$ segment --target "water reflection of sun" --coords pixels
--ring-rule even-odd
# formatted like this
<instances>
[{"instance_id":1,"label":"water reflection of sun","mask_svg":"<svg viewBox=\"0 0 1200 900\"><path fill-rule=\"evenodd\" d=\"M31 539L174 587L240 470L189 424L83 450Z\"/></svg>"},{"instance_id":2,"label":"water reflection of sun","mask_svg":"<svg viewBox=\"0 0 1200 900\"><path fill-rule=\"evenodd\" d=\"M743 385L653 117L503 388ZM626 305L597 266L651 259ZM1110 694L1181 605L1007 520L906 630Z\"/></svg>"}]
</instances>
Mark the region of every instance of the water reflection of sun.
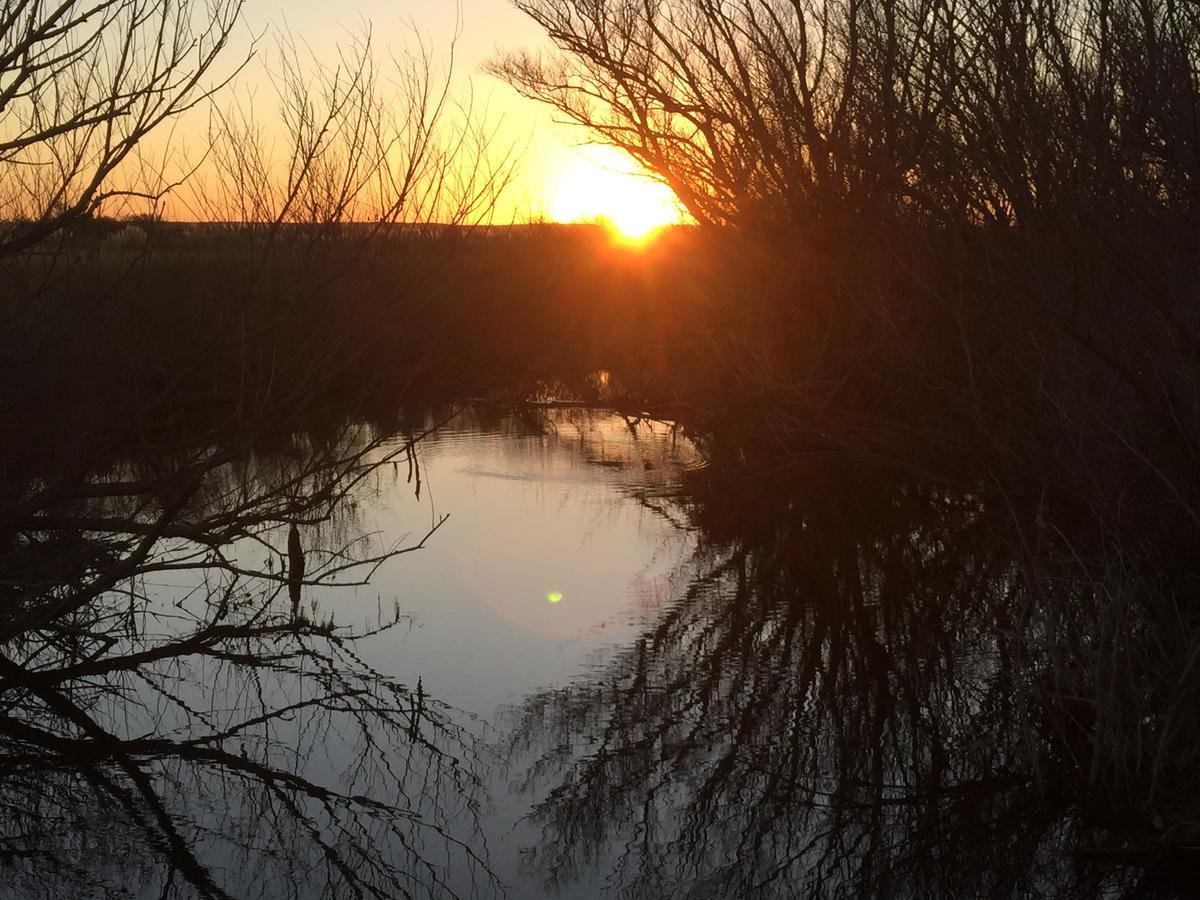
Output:
<instances>
[{"instance_id":1,"label":"water reflection of sun","mask_svg":"<svg viewBox=\"0 0 1200 900\"><path fill-rule=\"evenodd\" d=\"M563 170L550 191L549 217L560 222L603 221L620 237L631 242L640 242L660 227L681 223L683 215L679 202L669 187L648 177L644 170L630 156L612 146L591 145L578 149L574 158Z\"/></svg>"}]
</instances>

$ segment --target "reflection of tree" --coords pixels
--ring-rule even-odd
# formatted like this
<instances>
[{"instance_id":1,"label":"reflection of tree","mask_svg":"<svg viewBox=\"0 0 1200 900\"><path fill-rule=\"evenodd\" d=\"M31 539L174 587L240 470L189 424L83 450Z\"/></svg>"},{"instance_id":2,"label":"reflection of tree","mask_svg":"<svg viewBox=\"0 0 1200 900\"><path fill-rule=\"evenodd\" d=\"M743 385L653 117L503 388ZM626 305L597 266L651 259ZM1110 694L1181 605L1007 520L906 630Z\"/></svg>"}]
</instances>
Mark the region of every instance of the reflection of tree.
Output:
<instances>
[{"instance_id":1,"label":"reflection of tree","mask_svg":"<svg viewBox=\"0 0 1200 900\"><path fill-rule=\"evenodd\" d=\"M1137 634L1139 612L1044 573L1034 582L1009 552L989 510L975 498L905 486L851 483L822 474L805 489L755 493L751 483L710 478L691 514L705 536L690 587L595 679L531 698L518 711L513 750L528 761L524 785L543 797L532 816L544 831L530 858L551 883L579 876L585 866L605 866L626 896L865 896L1096 895L1106 889L1170 887L1169 845L1186 833L1178 796L1195 796L1195 779L1178 769L1196 733L1177 719L1171 736L1160 725L1189 694L1178 648L1148 649L1171 638L1162 631ZM1141 693L1142 753L1163 758L1141 769L1130 757L1125 704L1105 682L1123 673L1121 688L1137 698L1152 668L1163 683L1180 685L1160 698ZM1136 865L1151 860L1166 879L1156 883ZM1030 584L1043 593L1030 604Z\"/></svg>"},{"instance_id":2,"label":"reflection of tree","mask_svg":"<svg viewBox=\"0 0 1200 900\"><path fill-rule=\"evenodd\" d=\"M153 459L74 476L51 474L10 489L0 525L0 856L6 895L63 896L88 883L97 895L127 896L138 884L155 896L436 896L452 893L446 882L449 865L487 874L470 843L478 774L469 734L435 701L376 672L355 652L357 635L318 617L315 603L293 614L289 595L298 585L283 565L290 526L305 538L303 588L362 582L381 563L424 542L372 549L343 512L383 464L415 465L414 439L397 445L360 428L346 426L294 437L277 453L258 456L241 443L174 449ZM386 629L399 618L381 611L376 629Z\"/></svg>"}]
</instances>

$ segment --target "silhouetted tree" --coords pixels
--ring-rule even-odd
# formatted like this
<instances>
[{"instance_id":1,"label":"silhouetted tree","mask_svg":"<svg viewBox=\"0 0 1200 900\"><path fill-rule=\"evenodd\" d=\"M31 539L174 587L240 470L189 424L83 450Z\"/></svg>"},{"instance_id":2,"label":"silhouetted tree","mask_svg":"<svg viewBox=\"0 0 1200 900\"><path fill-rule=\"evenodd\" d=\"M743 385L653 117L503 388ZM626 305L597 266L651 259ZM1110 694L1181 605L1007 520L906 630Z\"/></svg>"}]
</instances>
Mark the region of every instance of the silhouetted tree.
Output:
<instances>
[{"instance_id":1,"label":"silhouetted tree","mask_svg":"<svg viewBox=\"0 0 1200 900\"><path fill-rule=\"evenodd\" d=\"M469 113L450 121L450 97L426 53L394 56L396 96L385 100L368 39L325 69L285 43L279 96L285 132L270 143L237 109L214 110L208 173L222 176L182 198L217 219L249 215L226 226L181 226L170 247L149 237L132 251L111 241L61 242L47 239L134 186L120 174L144 137L215 94L227 78L214 74L241 3L97 1L0 4L0 198L4 353L6 449L0 460L0 860L7 893L57 897L88 884L115 897L146 883L157 896L448 896L448 870L488 878L471 841L478 781L473 745L454 712L363 663L354 641L398 621L382 613L373 631L352 632L314 604L299 606L304 587L364 584L379 565L421 545L377 546L355 531L345 512L364 483L399 455L409 461L425 427L400 428L394 408L427 361L415 356L386 375L391 428L373 431L337 390L361 370L362 283L401 294L436 262L453 226L487 215L506 162L481 155L486 133ZM416 314L375 309L371 336L382 343ZM304 530L303 565L288 566L290 536ZM443 214L442 228L401 228ZM97 329L96 308L111 317L112 331Z\"/></svg>"},{"instance_id":2,"label":"silhouetted tree","mask_svg":"<svg viewBox=\"0 0 1200 900\"><path fill-rule=\"evenodd\" d=\"M213 96L239 67L219 75L217 67L242 8L242 0L62 0L58 2L7 0L0 7L0 222L0 257L32 247L67 224L90 214L109 198L138 189L112 182L114 174L150 133Z\"/></svg>"},{"instance_id":3,"label":"silhouetted tree","mask_svg":"<svg viewBox=\"0 0 1200 900\"><path fill-rule=\"evenodd\" d=\"M1182 560L1200 522L1200 321L1193 262L1200 250L1200 68L1200 5L1171 0L514 0L554 42L558 52L505 54L491 68L523 94L545 102L597 139L622 148L671 186L697 219L767 247L734 264L723 302L750 310L745 326L721 335L709 356L730 362L706 387L710 421L761 414L769 465L790 464L808 451L834 449L972 485L986 480L1012 500L1047 503L1051 515L1087 513L1134 555L1175 545ZM1173 565L1157 557L1148 571Z\"/></svg>"},{"instance_id":4,"label":"silhouetted tree","mask_svg":"<svg viewBox=\"0 0 1200 900\"><path fill-rule=\"evenodd\" d=\"M563 52L559 55L510 54L492 68L526 95L548 103L601 139L624 149L669 183L695 217L706 222L799 221L850 216L928 218L940 222L1032 222L1068 208L1112 215L1145 203L1194 210L1200 162L1200 126L1194 114L1200 91L1194 60L1200 47L1200 11L1176 0L1064 0L1035 4L1006 0L597 0L515 0Z\"/></svg>"}]
</instances>

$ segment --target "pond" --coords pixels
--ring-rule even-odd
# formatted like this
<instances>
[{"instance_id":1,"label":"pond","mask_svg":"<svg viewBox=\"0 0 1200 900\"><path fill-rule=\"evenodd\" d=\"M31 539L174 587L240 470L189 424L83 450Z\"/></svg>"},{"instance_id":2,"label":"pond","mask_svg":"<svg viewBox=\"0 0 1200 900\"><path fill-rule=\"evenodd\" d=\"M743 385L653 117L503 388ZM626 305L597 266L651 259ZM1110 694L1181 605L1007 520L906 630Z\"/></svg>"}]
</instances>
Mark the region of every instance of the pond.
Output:
<instances>
[{"instance_id":1,"label":"pond","mask_svg":"<svg viewBox=\"0 0 1200 900\"><path fill-rule=\"evenodd\" d=\"M565 404L475 405L411 416L403 429L343 421L244 452L209 450L199 479L173 501L164 488L197 460L136 460L91 479L52 521L48 512L5 546L9 582L0 688L0 860L6 896L329 897L1097 896L1174 890L1190 863L1145 852L1147 837L1164 823L1138 821L1135 803L1091 791L1111 757L1096 741L1095 673L1083 663L1114 631L1085 590L1062 582L1053 609L1030 607L1024 565L1003 536L1002 518L981 497L829 460L789 473L744 472L738 458L667 423ZM1174 708L1167 698L1141 707L1147 728ZM155 515L143 495L158 484Z\"/></svg>"},{"instance_id":2,"label":"pond","mask_svg":"<svg viewBox=\"0 0 1200 900\"><path fill-rule=\"evenodd\" d=\"M602 670L610 655L633 640L673 595L696 545L690 528L675 516L683 473L702 464L698 453L686 438L663 423L633 422L616 414L574 409L548 411L531 423L513 415L486 423L466 412L420 444L422 491L419 501L405 469L376 485L363 502L363 525L386 542L419 533L444 513L449 518L420 553L405 556L380 571L357 598L364 621L376 610L377 597L398 602L404 618L400 626L363 643L361 654L372 666L411 684L420 678L424 691L473 718L489 759L479 826L491 869L514 897L548 896L538 875L523 862L539 835L526 817L543 792L520 789L517 759L504 746L515 711L531 696L563 689ZM597 883L586 879L554 896L595 896ZM464 896L472 893L471 879L448 875L449 885ZM331 598L340 615L354 615L346 597Z\"/></svg>"}]
</instances>

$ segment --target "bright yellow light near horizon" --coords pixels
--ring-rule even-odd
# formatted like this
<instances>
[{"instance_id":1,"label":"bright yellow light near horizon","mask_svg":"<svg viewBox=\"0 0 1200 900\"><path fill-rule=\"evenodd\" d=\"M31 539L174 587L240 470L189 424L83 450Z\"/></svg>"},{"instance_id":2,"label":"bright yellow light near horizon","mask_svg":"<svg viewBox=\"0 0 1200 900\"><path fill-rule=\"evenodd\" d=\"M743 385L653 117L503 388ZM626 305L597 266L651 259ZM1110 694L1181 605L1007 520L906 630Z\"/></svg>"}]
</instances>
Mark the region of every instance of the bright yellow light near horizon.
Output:
<instances>
[{"instance_id":1,"label":"bright yellow light near horizon","mask_svg":"<svg viewBox=\"0 0 1200 900\"><path fill-rule=\"evenodd\" d=\"M563 594L560 592L551 592L547 594L547 598L548 602L552 604L556 604L560 602L563 598Z\"/></svg>"},{"instance_id":2,"label":"bright yellow light near horizon","mask_svg":"<svg viewBox=\"0 0 1200 900\"><path fill-rule=\"evenodd\" d=\"M573 160L565 167L552 190L552 198L548 211L550 219L561 222L584 222L601 221L607 223L617 236L631 242L643 241L659 228L683 222L683 213L677 198L667 185L651 179L635 160L615 147L603 145L588 145L578 150Z\"/></svg>"}]
</instances>

